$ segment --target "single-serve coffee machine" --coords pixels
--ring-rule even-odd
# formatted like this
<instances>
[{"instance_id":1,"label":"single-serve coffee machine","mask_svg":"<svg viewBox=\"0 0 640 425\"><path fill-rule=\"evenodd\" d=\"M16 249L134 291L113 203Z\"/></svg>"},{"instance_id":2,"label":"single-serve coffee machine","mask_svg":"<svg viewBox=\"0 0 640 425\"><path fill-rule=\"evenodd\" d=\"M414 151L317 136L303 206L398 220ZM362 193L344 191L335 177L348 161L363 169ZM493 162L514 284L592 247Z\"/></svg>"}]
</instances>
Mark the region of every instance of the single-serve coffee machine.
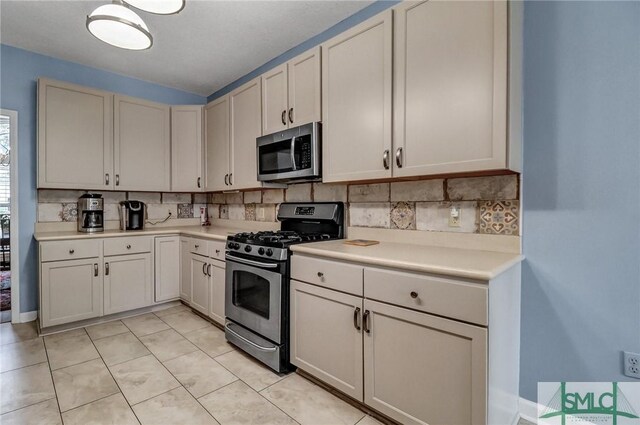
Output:
<instances>
[{"instance_id":1,"label":"single-serve coffee machine","mask_svg":"<svg viewBox=\"0 0 640 425\"><path fill-rule=\"evenodd\" d=\"M144 228L146 213L145 215L146 206L142 201L129 200L127 201L122 201L120 211L120 226L121 230L143 230Z\"/></svg>"},{"instance_id":2,"label":"single-serve coffee machine","mask_svg":"<svg viewBox=\"0 0 640 425\"><path fill-rule=\"evenodd\" d=\"M103 232L104 230L104 223L103 200L101 194L94 194L88 193L81 196L78 201L78 211L77 215L78 221L78 231L86 233Z\"/></svg>"}]
</instances>

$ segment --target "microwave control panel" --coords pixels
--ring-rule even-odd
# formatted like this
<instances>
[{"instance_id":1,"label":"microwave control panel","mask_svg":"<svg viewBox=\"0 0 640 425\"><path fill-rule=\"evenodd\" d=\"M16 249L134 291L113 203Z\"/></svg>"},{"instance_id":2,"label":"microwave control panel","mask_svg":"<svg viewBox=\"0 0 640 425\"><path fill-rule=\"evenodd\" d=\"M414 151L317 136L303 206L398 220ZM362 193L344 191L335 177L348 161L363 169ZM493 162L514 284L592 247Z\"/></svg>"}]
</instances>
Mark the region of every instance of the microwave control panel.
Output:
<instances>
[{"instance_id":1,"label":"microwave control panel","mask_svg":"<svg viewBox=\"0 0 640 425\"><path fill-rule=\"evenodd\" d=\"M299 163L295 165L297 169L307 169L312 167L311 142L309 136L300 136L296 138L297 149L299 145Z\"/></svg>"}]
</instances>

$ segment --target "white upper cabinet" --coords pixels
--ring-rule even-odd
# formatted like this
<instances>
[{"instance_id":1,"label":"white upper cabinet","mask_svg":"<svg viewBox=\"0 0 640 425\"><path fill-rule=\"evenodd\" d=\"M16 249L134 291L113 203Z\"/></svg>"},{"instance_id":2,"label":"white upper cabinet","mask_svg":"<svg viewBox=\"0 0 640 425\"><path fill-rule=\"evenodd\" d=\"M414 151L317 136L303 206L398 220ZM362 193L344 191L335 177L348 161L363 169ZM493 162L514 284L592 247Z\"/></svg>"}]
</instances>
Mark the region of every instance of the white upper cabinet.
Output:
<instances>
[{"instance_id":1,"label":"white upper cabinet","mask_svg":"<svg viewBox=\"0 0 640 425\"><path fill-rule=\"evenodd\" d=\"M322 105L323 127L323 181L328 182L371 179L391 177L390 157L392 146L392 13L390 9L378 15L324 43L322 47Z\"/></svg>"},{"instance_id":2,"label":"white upper cabinet","mask_svg":"<svg viewBox=\"0 0 640 425\"><path fill-rule=\"evenodd\" d=\"M103 91L47 79L38 79L38 188L57 188L99 190L113 189L113 94Z\"/></svg>"},{"instance_id":3,"label":"white upper cabinet","mask_svg":"<svg viewBox=\"0 0 640 425\"><path fill-rule=\"evenodd\" d=\"M480 171L507 168L507 3L494 1L457 2L453 1L427 1L423 2L404 2L395 8L394 55L394 176L409 176Z\"/></svg>"},{"instance_id":4,"label":"white upper cabinet","mask_svg":"<svg viewBox=\"0 0 640 425\"><path fill-rule=\"evenodd\" d=\"M316 47L262 75L262 92L263 134L268 134L312 122L321 120L321 89L320 47Z\"/></svg>"},{"instance_id":5,"label":"white upper cabinet","mask_svg":"<svg viewBox=\"0 0 640 425\"><path fill-rule=\"evenodd\" d=\"M202 191L204 187L203 172L203 157L202 153L203 147L202 139L203 135L202 106L171 106L171 190L179 192L195 192Z\"/></svg>"},{"instance_id":6,"label":"white upper cabinet","mask_svg":"<svg viewBox=\"0 0 640 425\"><path fill-rule=\"evenodd\" d=\"M257 162L256 139L262 135L262 119L261 78L257 78L232 91L229 96L230 107L231 153L230 157L232 166L228 178L230 184L228 188L234 190L261 187L262 185L257 179Z\"/></svg>"},{"instance_id":7,"label":"white upper cabinet","mask_svg":"<svg viewBox=\"0 0 640 425\"><path fill-rule=\"evenodd\" d=\"M124 96L116 95L114 102L114 146L115 190L166 191L170 191L170 106Z\"/></svg>"},{"instance_id":8,"label":"white upper cabinet","mask_svg":"<svg viewBox=\"0 0 640 425\"><path fill-rule=\"evenodd\" d=\"M287 64L285 63L262 75L262 112L263 134L269 134L288 128L289 123L287 114L288 110L288 91Z\"/></svg>"},{"instance_id":9,"label":"white upper cabinet","mask_svg":"<svg viewBox=\"0 0 640 425\"><path fill-rule=\"evenodd\" d=\"M230 162L229 155L230 151L229 106L229 96L224 96L207 104L204 109L205 121L205 143L206 177L205 190L210 191L218 191L228 189L228 178L230 171Z\"/></svg>"}]
</instances>

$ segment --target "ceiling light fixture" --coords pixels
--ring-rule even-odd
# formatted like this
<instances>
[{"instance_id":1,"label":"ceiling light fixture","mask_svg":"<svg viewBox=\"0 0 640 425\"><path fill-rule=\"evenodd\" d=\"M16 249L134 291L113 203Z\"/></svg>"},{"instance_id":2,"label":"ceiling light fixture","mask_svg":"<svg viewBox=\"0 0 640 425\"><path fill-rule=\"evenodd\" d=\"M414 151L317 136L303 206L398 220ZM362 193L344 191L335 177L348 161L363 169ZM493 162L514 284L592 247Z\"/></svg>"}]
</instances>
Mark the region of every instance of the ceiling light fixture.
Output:
<instances>
[{"instance_id":1,"label":"ceiling light fixture","mask_svg":"<svg viewBox=\"0 0 640 425\"><path fill-rule=\"evenodd\" d=\"M185 6L185 0L123 0L129 5L146 12L162 15L167 15L179 13Z\"/></svg>"},{"instance_id":2,"label":"ceiling light fixture","mask_svg":"<svg viewBox=\"0 0 640 425\"><path fill-rule=\"evenodd\" d=\"M103 5L94 10L86 19L86 26L90 33L100 40L111 45L124 49L135 50L142 50L149 49L153 43L153 38L142 18L124 5L119 0L115 0L112 4Z\"/></svg>"}]
</instances>

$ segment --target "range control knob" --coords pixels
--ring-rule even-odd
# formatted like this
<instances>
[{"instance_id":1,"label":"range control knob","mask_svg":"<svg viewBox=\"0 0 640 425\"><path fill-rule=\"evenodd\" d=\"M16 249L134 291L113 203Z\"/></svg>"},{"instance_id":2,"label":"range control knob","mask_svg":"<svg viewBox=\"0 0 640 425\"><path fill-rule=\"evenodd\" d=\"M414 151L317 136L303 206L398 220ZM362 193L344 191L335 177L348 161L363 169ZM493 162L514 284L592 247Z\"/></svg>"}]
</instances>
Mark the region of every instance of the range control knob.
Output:
<instances>
[{"instance_id":1,"label":"range control knob","mask_svg":"<svg viewBox=\"0 0 640 425\"><path fill-rule=\"evenodd\" d=\"M266 252L267 257L268 256L272 256L273 254L273 250L270 248L268 248Z\"/></svg>"},{"instance_id":2,"label":"range control knob","mask_svg":"<svg viewBox=\"0 0 640 425\"><path fill-rule=\"evenodd\" d=\"M251 252L252 248L250 245L246 245L244 250L248 253Z\"/></svg>"},{"instance_id":3,"label":"range control knob","mask_svg":"<svg viewBox=\"0 0 640 425\"><path fill-rule=\"evenodd\" d=\"M264 255L265 251L264 248L260 247L262 248L259 248L258 252L260 255Z\"/></svg>"}]
</instances>

